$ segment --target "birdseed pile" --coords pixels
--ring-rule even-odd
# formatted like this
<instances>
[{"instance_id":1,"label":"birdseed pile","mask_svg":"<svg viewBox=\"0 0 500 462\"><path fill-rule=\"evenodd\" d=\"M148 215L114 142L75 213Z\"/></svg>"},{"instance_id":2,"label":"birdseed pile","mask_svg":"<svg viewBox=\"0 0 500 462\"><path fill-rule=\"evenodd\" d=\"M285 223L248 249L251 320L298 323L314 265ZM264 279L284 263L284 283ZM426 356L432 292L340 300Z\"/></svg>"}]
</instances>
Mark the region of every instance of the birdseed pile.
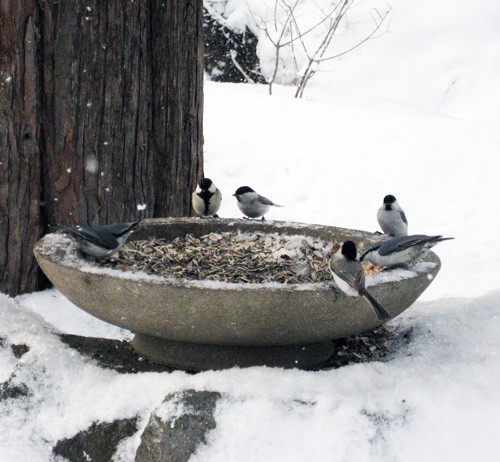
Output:
<instances>
[{"instance_id":1,"label":"birdseed pile","mask_svg":"<svg viewBox=\"0 0 500 462\"><path fill-rule=\"evenodd\" d=\"M122 248L118 255L118 260L104 265L118 269L164 276L174 276L180 278L235 283L260 283L271 282L295 284L304 283L329 282L332 278L328 268L328 261L332 253L332 243L326 243L322 240L304 236L286 236L275 233L258 233L215 232L198 237L189 234L172 240L156 239L131 241Z\"/></svg>"}]
</instances>

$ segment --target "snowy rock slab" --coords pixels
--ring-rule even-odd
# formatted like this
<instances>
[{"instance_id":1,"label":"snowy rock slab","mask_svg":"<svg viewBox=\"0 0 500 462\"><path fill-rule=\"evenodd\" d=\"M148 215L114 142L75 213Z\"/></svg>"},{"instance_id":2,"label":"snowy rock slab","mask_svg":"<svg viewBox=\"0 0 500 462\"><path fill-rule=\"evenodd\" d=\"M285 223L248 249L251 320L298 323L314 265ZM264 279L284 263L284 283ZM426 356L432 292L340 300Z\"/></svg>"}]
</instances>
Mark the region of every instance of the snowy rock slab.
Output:
<instances>
[{"instance_id":1,"label":"snowy rock slab","mask_svg":"<svg viewBox=\"0 0 500 462\"><path fill-rule=\"evenodd\" d=\"M137 419L124 419L111 422L94 422L87 430L80 432L71 438L65 439L58 442L54 448L54 454L63 457L71 462L89 461L98 462L106 462L112 460L115 451L120 441L134 434L136 430Z\"/></svg>"},{"instance_id":2,"label":"snowy rock slab","mask_svg":"<svg viewBox=\"0 0 500 462\"><path fill-rule=\"evenodd\" d=\"M221 397L220 392L198 391L190 389L168 395L162 404L152 415L142 435L140 444L136 454L135 462L181 462L188 461L200 445L206 444L206 434L216 426L214 415L217 402Z\"/></svg>"}]
</instances>

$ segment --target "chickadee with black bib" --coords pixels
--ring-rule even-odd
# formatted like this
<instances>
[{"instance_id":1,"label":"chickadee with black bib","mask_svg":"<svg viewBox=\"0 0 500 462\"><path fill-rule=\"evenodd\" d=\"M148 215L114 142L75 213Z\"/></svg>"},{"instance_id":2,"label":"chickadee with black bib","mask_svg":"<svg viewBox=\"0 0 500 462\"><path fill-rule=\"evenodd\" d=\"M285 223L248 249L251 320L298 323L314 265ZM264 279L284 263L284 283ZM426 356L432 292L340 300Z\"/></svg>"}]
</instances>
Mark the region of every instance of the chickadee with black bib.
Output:
<instances>
[{"instance_id":1,"label":"chickadee with black bib","mask_svg":"<svg viewBox=\"0 0 500 462\"><path fill-rule=\"evenodd\" d=\"M412 235L408 236L402 236L396 237L373 244L361 254L360 261L367 261L373 264L383 266L388 268L400 265L405 265L423 257L427 251L440 242L455 238L449 238L438 235L434 236L420 235Z\"/></svg>"},{"instance_id":2,"label":"chickadee with black bib","mask_svg":"<svg viewBox=\"0 0 500 462\"><path fill-rule=\"evenodd\" d=\"M192 194L192 206L194 211L201 217L218 217L217 213L221 205L222 195L211 179L207 178L204 178L200 180L196 189Z\"/></svg>"},{"instance_id":3,"label":"chickadee with black bib","mask_svg":"<svg viewBox=\"0 0 500 462\"><path fill-rule=\"evenodd\" d=\"M241 212L248 218L257 218L262 217L262 221L265 219L264 215L268 212L271 206L278 207L282 207L282 206L274 203L269 199L256 193L253 189L247 186L242 186L237 189L233 196L235 196L237 200L237 204Z\"/></svg>"},{"instance_id":4,"label":"chickadee with black bib","mask_svg":"<svg viewBox=\"0 0 500 462\"><path fill-rule=\"evenodd\" d=\"M385 234L395 237L400 236L408 236L408 222L403 210L393 195L385 195L382 206L378 209L377 216L378 223Z\"/></svg>"},{"instance_id":5,"label":"chickadee with black bib","mask_svg":"<svg viewBox=\"0 0 500 462\"><path fill-rule=\"evenodd\" d=\"M387 312L383 306L379 304L367 290L365 286L365 277L363 268L361 264L357 259L357 251L355 243L349 240L344 242L342 246L331 258L329 262L329 267L336 285L348 296L361 296L367 301L379 320L388 320L392 316Z\"/></svg>"},{"instance_id":6,"label":"chickadee with black bib","mask_svg":"<svg viewBox=\"0 0 500 462\"><path fill-rule=\"evenodd\" d=\"M118 251L125 244L130 234L139 226L139 221L128 223L122 223L107 225L98 225L94 226L80 225L73 227L68 227L57 225L57 229L73 237L76 241L81 252L85 255L99 260L108 258Z\"/></svg>"}]
</instances>

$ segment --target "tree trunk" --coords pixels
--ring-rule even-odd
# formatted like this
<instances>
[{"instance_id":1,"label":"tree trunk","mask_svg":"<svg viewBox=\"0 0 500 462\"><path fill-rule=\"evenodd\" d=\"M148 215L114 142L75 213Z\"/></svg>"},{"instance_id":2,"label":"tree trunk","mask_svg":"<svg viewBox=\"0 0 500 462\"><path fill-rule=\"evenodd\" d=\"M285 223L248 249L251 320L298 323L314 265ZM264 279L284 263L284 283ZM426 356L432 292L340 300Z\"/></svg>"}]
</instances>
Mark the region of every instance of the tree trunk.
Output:
<instances>
[{"instance_id":1,"label":"tree trunk","mask_svg":"<svg viewBox=\"0 0 500 462\"><path fill-rule=\"evenodd\" d=\"M100 224L159 216L185 216L191 214L190 195L202 173L203 43L202 24L203 0L84 1L80 0L0 0L0 235L3 241L0 247L0 290L13 295L39 288L39 277L32 254L33 243L53 224Z\"/></svg>"}]
</instances>

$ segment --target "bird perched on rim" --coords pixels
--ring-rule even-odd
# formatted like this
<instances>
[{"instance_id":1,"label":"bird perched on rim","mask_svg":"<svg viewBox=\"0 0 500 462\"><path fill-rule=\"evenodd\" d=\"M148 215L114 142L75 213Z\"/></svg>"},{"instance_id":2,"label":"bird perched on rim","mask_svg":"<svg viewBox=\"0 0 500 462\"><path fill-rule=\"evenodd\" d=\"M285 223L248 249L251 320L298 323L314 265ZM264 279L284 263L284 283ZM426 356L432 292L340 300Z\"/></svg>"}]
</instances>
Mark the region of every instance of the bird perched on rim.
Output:
<instances>
[{"instance_id":1,"label":"bird perched on rim","mask_svg":"<svg viewBox=\"0 0 500 462\"><path fill-rule=\"evenodd\" d=\"M336 284L347 296L361 296L367 301L379 320L386 320L392 317L379 302L378 303L368 291L365 286L365 277L363 268L361 264L357 259L357 248L353 241L348 240L343 243L341 247L331 258L329 262L329 268Z\"/></svg>"},{"instance_id":2,"label":"bird perched on rim","mask_svg":"<svg viewBox=\"0 0 500 462\"><path fill-rule=\"evenodd\" d=\"M394 237L401 236L408 236L408 222L403 210L393 195L385 195L382 206L378 209L377 218L379 224L384 233Z\"/></svg>"},{"instance_id":3,"label":"bird perched on rim","mask_svg":"<svg viewBox=\"0 0 500 462\"><path fill-rule=\"evenodd\" d=\"M388 268L413 262L421 257L437 243L455 238L442 237L441 235L430 236L424 235L411 235L409 236L400 236L376 243L372 245L361 254L360 261L367 261L377 265L388 267Z\"/></svg>"},{"instance_id":4,"label":"bird perched on rim","mask_svg":"<svg viewBox=\"0 0 500 462\"><path fill-rule=\"evenodd\" d=\"M200 180L196 189L192 194L192 206L194 211L201 217L218 217L217 213L221 205L222 195L211 179L207 178L204 178Z\"/></svg>"},{"instance_id":5,"label":"bird perched on rim","mask_svg":"<svg viewBox=\"0 0 500 462\"><path fill-rule=\"evenodd\" d=\"M98 225L94 226L84 225L78 225L74 227L69 227L58 225L57 229L73 237L76 241L80 250L85 255L97 259L104 259L110 257L119 250L125 244L130 234L139 226L139 221L128 223L121 223L106 225Z\"/></svg>"},{"instance_id":6,"label":"bird perched on rim","mask_svg":"<svg viewBox=\"0 0 500 462\"><path fill-rule=\"evenodd\" d=\"M237 204L241 212L248 218L257 218L262 217L262 221L265 219L264 215L268 212L271 206L280 207L284 207L274 203L269 199L256 193L253 189L247 186L242 186L237 189L233 196L235 196L237 200Z\"/></svg>"}]
</instances>

